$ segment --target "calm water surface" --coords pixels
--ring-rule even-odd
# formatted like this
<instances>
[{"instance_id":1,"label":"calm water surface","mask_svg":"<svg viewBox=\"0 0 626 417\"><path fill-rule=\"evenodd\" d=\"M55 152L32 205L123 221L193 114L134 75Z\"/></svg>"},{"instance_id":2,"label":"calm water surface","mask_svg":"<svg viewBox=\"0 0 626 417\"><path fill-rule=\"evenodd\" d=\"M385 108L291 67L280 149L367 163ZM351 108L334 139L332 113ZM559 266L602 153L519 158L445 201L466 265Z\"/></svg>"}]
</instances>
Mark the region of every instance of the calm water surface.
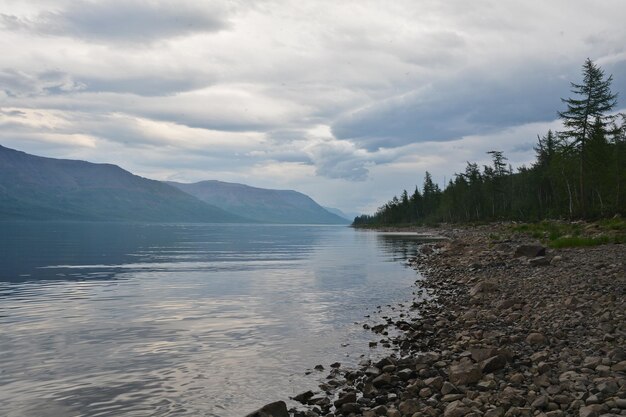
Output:
<instances>
[{"instance_id":1,"label":"calm water surface","mask_svg":"<svg viewBox=\"0 0 626 417\"><path fill-rule=\"evenodd\" d=\"M337 360L345 364L357 363L361 355L377 355L366 346L375 337L356 324L376 306L410 300L416 274L402 262L416 252L414 240L334 226L79 224L65 223L0 223L0 416L240 416L264 404L315 387L323 374L304 375L306 370L319 363L327 365Z\"/></svg>"}]
</instances>

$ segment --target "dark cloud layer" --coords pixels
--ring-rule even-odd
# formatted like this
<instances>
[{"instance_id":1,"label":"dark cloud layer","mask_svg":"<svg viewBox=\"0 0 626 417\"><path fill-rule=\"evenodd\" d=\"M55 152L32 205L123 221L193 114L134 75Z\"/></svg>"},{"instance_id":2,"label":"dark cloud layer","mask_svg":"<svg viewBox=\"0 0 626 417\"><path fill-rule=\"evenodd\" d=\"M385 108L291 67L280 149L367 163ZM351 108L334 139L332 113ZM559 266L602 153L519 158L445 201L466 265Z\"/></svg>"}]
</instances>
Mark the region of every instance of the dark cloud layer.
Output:
<instances>
[{"instance_id":1,"label":"dark cloud layer","mask_svg":"<svg viewBox=\"0 0 626 417\"><path fill-rule=\"evenodd\" d=\"M370 150L398 147L417 142L455 140L467 135L486 134L506 127L536 122L553 120L561 104L560 98L568 95L569 82L556 76L557 72L548 68L535 68L512 73L508 79L493 79L487 74L464 74L463 78L435 84L428 87L379 102L338 119L333 126L333 132L337 138L348 139Z\"/></svg>"}]
</instances>

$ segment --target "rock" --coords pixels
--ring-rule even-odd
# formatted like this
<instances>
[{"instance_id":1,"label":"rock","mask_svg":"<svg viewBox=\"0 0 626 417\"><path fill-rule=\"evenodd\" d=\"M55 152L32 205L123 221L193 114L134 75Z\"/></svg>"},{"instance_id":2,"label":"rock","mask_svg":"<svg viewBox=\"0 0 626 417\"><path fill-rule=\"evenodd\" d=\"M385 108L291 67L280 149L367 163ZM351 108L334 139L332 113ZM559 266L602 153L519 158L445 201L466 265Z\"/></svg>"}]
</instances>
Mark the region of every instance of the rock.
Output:
<instances>
[{"instance_id":1,"label":"rock","mask_svg":"<svg viewBox=\"0 0 626 417\"><path fill-rule=\"evenodd\" d=\"M475 349L470 349L471 358L476 362L481 362L498 354L498 350L495 348L473 348Z\"/></svg>"},{"instance_id":2,"label":"rock","mask_svg":"<svg viewBox=\"0 0 626 417\"><path fill-rule=\"evenodd\" d=\"M537 256L539 257L531 258L529 261L529 265L534 267L541 266L545 266L550 265L550 259L544 256Z\"/></svg>"},{"instance_id":3,"label":"rock","mask_svg":"<svg viewBox=\"0 0 626 417\"><path fill-rule=\"evenodd\" d=\"M388 408L384 405L380 405L378 406L373 408L372 410L378 415L382 416L387 414Z\"/></svg>"},{"instance_id":4,"label":"rock","mask_svg":"<svg viewBox=\"0 0 626 417\"><path fill-rule=\"evenodd\" d=\"M427 398L431 396L433 392L431 389L431 388L426 387L421 389L418 394L420 398Z\"/></svg>"},{"instance_id":5,"label":"rock","mask_svg":"<svg viewBox=\"0 0 626 417\"><path fill-rule=\"evenodd\" d=\"M542 361L537 364L537 373L539 374L543 374L550 371L551 367L548 363Z\"/></svg>"},{"instance_id":6,"label":"rock","mask_svg":"<svg viewBox=\"0 0 626 417\"><path fill-rule=\"evenodd\" d=\"M615 401L617 407L621 409L626 409L626 398L617 398Z\"/></svg>"},{"instance_id":7,"label":"rock","mask_svg":"<svg viewBox=\"0 0 626 417\"><path fill-rule=\"evenodd\" d=\"M626 372L626 360L615 364L612 366L611 367L611 371L616 372Z\"/></svg>"},{"instance_id":8,"label":"rock","mask_svg":"<svg viewBox=\"0 0 626 417\"><path fill-rule=\"evenodd\" d=\"M530 358L533 362L541 362L547 360L550 356L549 352L545 351L541 351L533 354Z\"/></svg>"},{"instance_id":9,"label":"rock","mask_svg":"<svg viewBox=\"0 0 626 417\"><path fill-rule=\"evenodd\" d=\"M442 386L440 390L442 395L446 395L452 393L456 393L459 391L458 390L454 385L447 381L445 381Z\"/></svg>"},{"instance_id":10,"label":"rock","mask_svg":"<svg viewBox=\"0 0 626 417\"><path fill-rule=\"evenodd\" d=\"M334 406L339 409L340 408L341 408L343 404L350 403L356 403L357 399L357 394L353 392L349 392L342 395L334 402Z\"/></svg>"},{"instance_id":11,"label":"rock","mask_svg":"<svg viewBox=\"0 0 626 417\"><path fill-rule=\"evenodd\" d=\"M465 385L474 384L479 381L482 377L482 373L480 367L469 362L463 362L463 361L458 364L452 365L449 367L449 371L448 376L451 383L455 385Z\"/></svg>"},{"instance_id":12,"label":"rock","mask_svg":"<svg viewBox=\"0 0 626 417\"><path fill-rule=\"evenodd\" d=\"M603 408L599 405L588 405L590 406L585 406L580 408L579 411L579 417L599 417L602 409Z\"/></svg>"},{"instance_id":13,"label":"rock","mask_svg":"<svg viewBox=\"0 0 626 417\"><path fill-rule=\"evenodd\" d=\"M424 380L424 384L430 387L432 387L438 390L441 389L442 386L444 382L443 378L441 376L437 376L437 377L428 378Z\"/></svg>"},{"instance_id":14,"label":"rock","mask_svg":"<svg viewBox=\"0 0 626 417\"><path fill-rule=\"evenodd\" d=\"M486 281L482 281L477 284L469 291L469 296L473 297L479 294L484 293L492 292L496 291L497 287L495 283Z\"/></svg>"},{"instance_id":15,"label":"rock","mask_svg":"<svg viewBox=\"0 0 626 417\"><path fill-rule=\"evenodd\" d=\"M542 333L534 332L532 333L531 333L527 336L526 341L528 344L535 345L546 344L546 339L545 337Z\"/></svg>"},{"instance_id":16,"label":"rock","mask_svg":"<svg viewBox=\"0 0 626 417\"><path fill-rule=\"evenodd\" d=\"M484 374L492 373L504 368L505 368L507 361L505 357L501 355L497 355L485 360L480 363L481 371Z\"/></svg>"},{"instance_id":17,"label":"rock","mask_svg":"<svg viewBox=\"0 0 626 417\"><path fill-rule=\"evenodd\" d=\"M598 357L585 357L581 366L584 368L589 368L594 369L599 365L601 364L602 358Z\"/></svg>"},{"instance_id":18,"label":"rock","mask_svg":"<svg viewBox=\"0 0 626 417\"><path fill-rule=\"evenodd\" d=\"M444 411L444 417L462 417L466 415L470 410L460 401L454 401L447 406Z\"/></svg>"},{"instance_id":19,"label":"rock","mask_svg":"<svg viewBox=\"0 0 626 417\"><path fill-rule=\"evenodd\" d=\"M378 388L390 385L391 381L391 375L387 373L380 375L373 380L372 383L374 387Z\"/></svg>"},{"instance_id":20,"label":"rock","mask_svg":"<svg viewBox=\"0 0 626 417\"><path fill-rule=\"evenodd\" d=\"M332 364L329 366L332 368L338 368L342 365L338 362L336 362Z\"/></svg>"},{"instance_id":21,"label":"rock","mask_svg":"<svg viewBox=\"0 0 626 417\"><path fill-rule=\"evenodd\" d=\"M562 256L558 255L553 257L552 258L550 261L551 264L556 264L562 261L563 260Z\"/></svg>"},{"instance_id":22,"label":"rock","mask_svg":"<svg viewBox=\"0 0 626 417\"><path fill-rule=\"evenodd\" d=\"M500 417L504 416L505 412L505 410L501 407L496 407L498 408L493 408L488 410L484 413L484 417Z\"/></svg>"},{"instance_id":23,"label":"rock","mask_svg":"<svg viewBox=\"0 0 626 417\"><path fill-rule=\"evenodd\" d=\"M416 399L410 399L400 403L398 407L399 411L404 415L412 415L417 412L419 411L420 407L419 401Z\"/></svg>"},{"instance_id":24,"label":"rock","mask_svg":"<svg viewBox=\"0 0 626 417\"><path fill-rule=\"evenodd\" d=\"M480 391L488 391L496 388L497 387L497 383L493 380L483 380L479 382L478 382L476 386L476 389Z\"/></svg>"},{"instance_id":25,"label":"rock","mask_svg":"<svg viewBox=\"0 0 626 417\"><path fill-rule=\"evenodd\" d=\"M521 245L516 248L515 253L515 257L519 257L523 256L531 258L541 256L545 256L546 252L546 248L540 245L531 245L527 244L525 245Z\"/></svg>"},{"instance_id":26,"label":"rock","mask_svg":"<svg viewBox=\"0 0 626 417\"><path fill-rule=\"evenodd\" d=\"M360 413L361 409L360 405L357 403L346 403L341 406L341 410L344 415L348 415L352 413Z\"/></svg>"},{"instance_id":27,"label":"rock","mask_svg":"<svg viewBox=\"0 0 626 417\"><path fill-rule=\"evenodd\" d=\"M510 404L516 406L521 405L525 403L525 398L523 395L523 391L510 387L506 387L500 392L499 397L500 401L504 404Z\"/></svg>"},{"instance_id":28,"label":"rock","mask_svg":"<svg viewBox=\"0 0 626 417\"><path fill-rule=\"evenodd\" d=\"M532 402L531 407L537 409L544 409L547 407L549 402L548 397L544 395L540 395Z\"/></svg>"},{"instance_id":29,"label":"rock","mask_svg":"<svg viewBox=\"0 0 626 417\"><path fill-rule=\"evenodd\" d=\"M323 371L324 369L323 365L319 364L315 366L314 369L319 371Z\"/></svg>"},{"instance_id":30,"label":"rock","mask_svg":"<svg viewBox=\"0 0 626 417\"><path fill-rule=\"evenodd\" d=\"M379 368L375 367L368 367L367 369L366 367L365 373L366 375L371 377L375 377L381 374L381 372Z\"/></svg>"},{"instance_id":31,"label":"rock","mask_svg":"<svg viewBox=\"0 0 626 417\"><path fill-rule=\"evenodd\" d=\"M300 402L300 403L305 404L315 395L314 394L311 390L304 392L293 397L291 398L294 400Z\"/></svg>"},{"instance_id":32,"label":"rock","mask_svg":"<svg viewBox=\"0 0 626 417\"><path fill-rule=\"evenodd\" d=\"M446 394L448 395L444 395L441 399L441 401L446 402L451 402L459 400L461 400L466 397L465 396L464 394Z\"/></svg>"},{"instance_id":33,"label":"rock","mask_svg":"<svg viewBox=\"0 0 626 417\"><path fill-rule=\"evenodd\" d=\"M278 401L266 405L256 411L249 414L245 417L290 417L287 408L285 401Z\"/></svg>"},{"instance_id":34,"label":"rock","mask_svg":"<svg viewBox=\"0 0 626 417\"><path fill-rule=\"evenodd\" d=\"M598 384L597 387L598 391L606 395L612 395L618 392L619 388L619 385L614 381L606 381Z\"/></svg>"},{"instance_id":35,"label":"rock","mask_svg":"<svg viewBox=\"0 0 626 417\"><path fill-rule=\"evenodd\" d=\"M387 414L386 412L387 417L402 417L400 411L394 408L390 408L389 410L388 408Z\"/></svg>"},{"instance_id":36,"label":"rock","mask_svg":"<svg viewBox=\"0 0 626 417\"><path fill-rule=\"evenodd\" d=\"M414 373L414 371L408 368L404 368L396 373L396 374L401 380L406 381L410 379L413 375Z\"/></svg>"}]
</instances>

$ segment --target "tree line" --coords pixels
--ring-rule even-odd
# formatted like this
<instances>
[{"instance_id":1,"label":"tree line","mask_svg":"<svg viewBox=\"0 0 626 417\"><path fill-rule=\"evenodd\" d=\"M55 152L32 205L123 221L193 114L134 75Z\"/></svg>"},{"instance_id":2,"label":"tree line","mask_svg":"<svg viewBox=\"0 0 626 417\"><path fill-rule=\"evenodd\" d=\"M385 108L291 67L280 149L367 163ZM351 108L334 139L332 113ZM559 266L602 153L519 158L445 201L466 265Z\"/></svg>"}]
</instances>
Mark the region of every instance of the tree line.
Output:
<instances>
[{"instance_id":1,"label":"tree line","mask_svg":"<svg viewBox=\"0 0 626 417\"><path fill-rule=\"evenodd\" d=\"M544 219L591 219L626 214L626 114L614 114L618 96L611 91L612 76L606 77L603 70L588 58L582 67L582 83L571 83L572 98L562 99L566 109L557 113L562 121L563 130L558 132L549 131L542 136L538 135L535 147L536 159L530 167L522 166L514 171L503 152L496 150L487 152L491 157L491 164L479 167L477 163L468 162L464 172L455 174L442 190L432 179L431 173L426 172L421 190L417 186L410 196L406 190L382 206L372 215L363 215L355 218L354 225L385 225L512 220L534 221Z\"/></svg>"}]
</instances>

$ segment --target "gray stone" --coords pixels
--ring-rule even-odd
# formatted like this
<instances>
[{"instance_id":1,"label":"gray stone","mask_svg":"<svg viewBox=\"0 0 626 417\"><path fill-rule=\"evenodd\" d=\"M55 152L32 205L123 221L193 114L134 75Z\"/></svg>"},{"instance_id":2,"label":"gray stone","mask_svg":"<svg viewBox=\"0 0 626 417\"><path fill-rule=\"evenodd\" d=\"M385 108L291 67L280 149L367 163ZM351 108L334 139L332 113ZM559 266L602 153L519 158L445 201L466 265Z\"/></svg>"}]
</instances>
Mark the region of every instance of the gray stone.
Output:
<instances>
[{"instance_id":1,"label":"gray stone","mask_svg":"<svg viewBox=\"0 0 626 417\"><path fill-rule=\"evenodd\" d=\"M353 413L360 413L361 409L360 405L357 403L346 403L341 406L341 410L344 415L347 415Z\"/></svg>"},{"instance_id":2,"label":"gray stone","mask_svg":"<svg viewBox=\"0 0 626 417\"><path fill-rule=\"evenodd\" d=\"M411 415L417 412L420 408L419 401L416 399L408 399L408 400L401 402L398 407L399 411L404 415Z\"/></svg>"},{"instance_id":3,"label":"gray stone","mask_svg":"<svg viewBox=\"0 0 626 417\"><path fill-rule=\"evenodd\" d=\"M387 373L385 373L375 378L371 383L375 386L373 387L379 388L385 386L390 385L391 381L391 375Z\"/></svg>"},{"instance_id":4,"label":"gray stone","mask_svg":"<svg viewBox=\"0 0 626 417\"><path fill-rule=\"evenodd\" d=\"M444 402L451 402L459 400L461 400L466 397L465 396L464 394L446 394L448 395L444 395L441 400Z\"/></svg>"},{"instance_id":5,"label":"gray stone","mask_svg":"<svg viewBox=\"0 0 626 417\"><path fill-rule=\"evenodd\" d=\"M480 367L469 362L463 362L463 361L458 364L451 365L449 369L449 379L452 384L457 385L465 385L474 384L478 382L482 377L482 373Z\"/></svg>"},{"instance_id":6,"label":"gray stone","mask_svg":"<svg viewBox=\"0 0 626 417\"><path fill-rule=\"evenodd\" d=\"M444 417L462 417L466 415L470 410L460 401L454 401L447 406L444 411Z\"/></svg>"},{"instance_id":7,"label":"gray stone","mask_svg":"<svg viewBox=\"0 0 626 417\"><path fill-rule=\"evenodd\" d=\"M546 248L540 245L527 244L525 245L521 245L516 248L515 255L517 257L523 256L527 257L532 258L539 256L545 256L546 252Z\"/></svg>"},{"instance_id":8,"label":"gray stone","mask_svg":"<svg viewBox=\"0 0 626 417\"><path fill-rule=\"evenodd\" d=\"M475 348L470 350L472 360L476 362L481 362L492 357L497 355L499 351L495 348Z\"/></svg>"},{"instance_id":9,"label":"gray stone","mask_svg":"<svg viewBox=\"0 0 626 417\"><path fill-rule=\"evenodd\" d=\"M594 369L599 365L601 364L602 358L598 357L585 357L581 366L585 368L589 368Z\"/></svg>"},{"instance_id":10,"label":"gray stone","mask_svg":"<svg viewBox=\"0 0 626 417\"><path fill-rule=\"evenodd\" d=\"M626 360L615 364L611 367L611 370L614 372L626 372Z\"/></svg>"},{"instance_id":11,"label":"gray stone","mask_svg":"<svg viewBox=\"0 0 626 417\"><path fill-rule=\"evenodd\" d=\"M442 386L441 389L441 393L442 395L446 395L452 393L457 393L458 391L456 387L454 385L447 381L445 381Z\"/></svg>"},{"instance_id":12,"label":"gray stone","mask_svg":"<svg viewBox=\"0 0 626 417\"><path fill-rule=\"evenodd\" d=\"M608 395L612 395L616 393L619 389L619 388L618 384L614 381L604 381L606 382L602 382L597 385L597 389L602 393Z\"/></svg>"},{"instance_id":13,"label":"gray stone","mask_svg":"<svg viewBox=\"0 0 626 417\"><path fill-rule=\"evenodd\" d=\"M484 281L482 281L475 285L469 292L470 296L473 297L483 293L495 292L497 287L495 283Z\"/></svg>"},{"instance_id":14,"label":"gray stone","mask_svg":"<svg viewBox=\"0 0 626 417\"><path fill-rule=\"evenodd\" d=\"M484 374L492 373L505 368L507 362L505 357L502 355L497 355L485 360L481 362L480 366L481 368L481 372Z\"/></svg>"},{"instance_id":15,"label":"gray stone","mask_svg":"<svg viewBox=\"0 0 626 417\"><path fill-rule=\"evenodd\" d=\"M442 387L444 381L442 377L440 376L435 376L437 377L428 378L424 380L424 382L427 386L432 387L433 387L438 390Z\"/></svg>"},{"instance_id":16,"label":"gray stone","mask_svg":"<svg viewBox=\"0 0 626 417\"><path fill-rule=\"evenodd\" d=\"M388 408L384 405L380 405L376 407L375 406L372 410L378 415L380 415L382 416L387 414Z\"/></svg>"},{"instance_id":17,"label":"gray stone","mask_svg":"<svg viewBox=\"0 0 626 417\"><path fill-rule=\"evenodd\" d=\"M548 399L545 395L540 395L532 402L531 406L532 408L541 409L545 409L548 405L549 400Z\"/></svg>"},{"instance_id":18,"label":"gray stone","mask_svg":"<svg viewBox=\"0 0 626 417\"><path fill-rule=\"evenodd\" d=\"M550 259L544 256L537 256L539 257L531 258L529 261L529 265L534 267L541 266L545 266L550 265Z\"/></svg>"},{"instance_id":19,"label":"gray stone","mask_svg":"<svg viewBox=\"0 0 626 417\"><path fill-rule=\"evenodd\" d=\"M527 336L526 341L528 344L535 345L546 344L546 339L545 337L542 333L534 332L532 333L531 333Z\"/></svg>"},{"instance_id":20,"label":"gray stone","mask_svg":"<svg viewBox=\"0 0 626 417\"><path fill-rule=\"evenodd\" d=\"M588 405L590 406L585 406L580 408L579 411L579 417L599 417L602 409L603 408L599 405Z\"/></svg>"},{"instance_id":21,"label":"gray stone","mask_svg":"<svg viewBox=\"0 0 626 417\"><path fill-rule=\"evenodd\" d=\"M488 410L484 413L484 417L501 417L505 414L505 410L501 407L496 407L498 408L493 408Z\"/></svg>"},{"instance_id":22,"label":"gray stone","mask_svg":"<svg viewBox=\"0 0 626 417\"><path fill-rule=\"evenodd\" d=\"M292 399L299 402L303 404L307 404L308 401L315 395L314 394L311 390L304 392L293 397Z\"/></svg>"},{"instance_id":23,"label":"gray stone","mask_svg":"<svg viewBox=\"0 0 626 417\"><path fill-rule=\"evenodd\" d=\"M339 396L339 398L334 402L334 406L337 408L341 408L343 404L350 403L354 403L358 400L357 399L356 393L352 392L350 392Z\"/></svg>"},{"instance_id":24,"label":"gray stone","mask_svg":"<svg viewBox=\"0 0 626 417\"><path fill-rule=\"evenodd\" d=\"M387 417L401 417L401 415L400 411L394 408L390 408L392 409L388 409L387 414L386 412Z\"/></svg>"},{"instance_id":25,"label":"gray stone","mask_svg":"<svg viewBox=\"0 0 626 417\"><path fill-rule=\"evenodd\" d=\"M289 415L285 401L278 401L266 405L259 409L247 415L246 417L289 417Z\"/></svg>"}]
</instances>

